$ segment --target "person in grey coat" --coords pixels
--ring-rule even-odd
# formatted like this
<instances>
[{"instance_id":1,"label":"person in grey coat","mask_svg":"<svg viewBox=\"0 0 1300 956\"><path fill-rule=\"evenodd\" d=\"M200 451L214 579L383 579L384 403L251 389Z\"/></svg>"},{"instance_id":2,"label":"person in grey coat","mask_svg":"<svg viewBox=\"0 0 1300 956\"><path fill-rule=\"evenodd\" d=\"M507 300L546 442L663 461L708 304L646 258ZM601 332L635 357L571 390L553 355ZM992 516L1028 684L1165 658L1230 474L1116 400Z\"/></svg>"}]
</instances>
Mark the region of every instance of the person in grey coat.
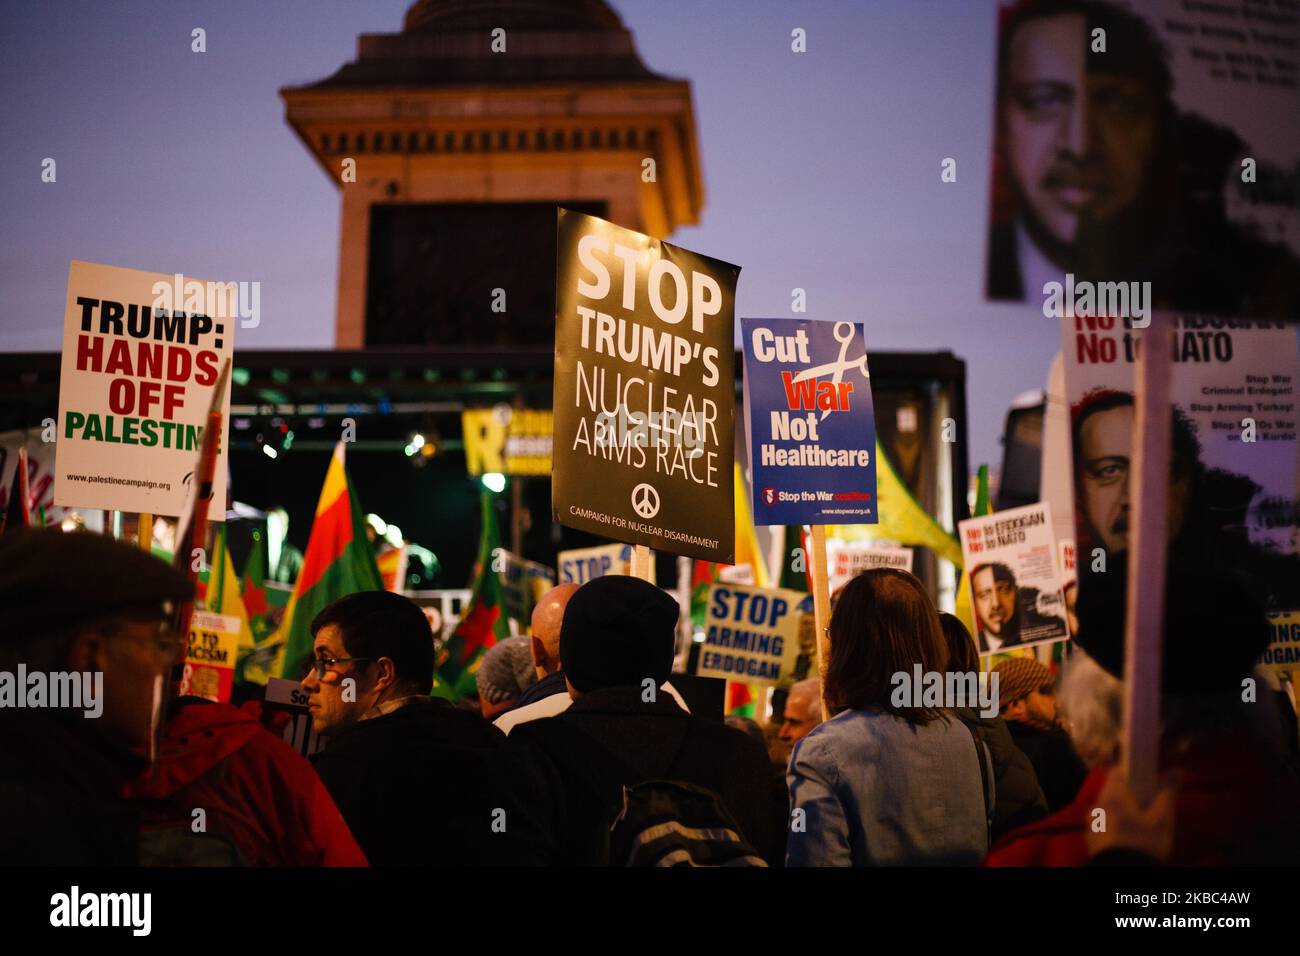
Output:
<instances>
[{"instance_id":1,"label":"person in grey coat","mask_svg":"<svg viewBox=\"0 0 1300 956\"><path fill-rule=\"evenodd\" d=\"M992 761L996 800L992 825L992 837L994 841L1018 827L1046 816L1048 811L1047 802L1033 765L1027 755L1018 748L1003 718L999 716L986 716L974 707L957 708L958 717L973 728L989 751ZM960 619L948 613L939 613L940 621L949 649L951 670L979 672L979 659L974 640Z\"/></svg>"},{"instance_id":2,"label":"person in grey coat","mask_svg":"<svg viewBox=\"0 0 1300 956\"><path fill-rule=\"evenodd\" d=\"M877 568L863 572L845 586L835 606L829 626L831 649L824 679L824 698L831 717L795 745L787 777L793 807L786 856L788 866L837 866L978 864L988 849L989 820L994 802L987 750L948 707L921 706L919 700L899 693L901 678L911 679L917 664L923 673L945 673L949 656L936 611L918 578L897 569Z\"/></svg>"}]
</instances>

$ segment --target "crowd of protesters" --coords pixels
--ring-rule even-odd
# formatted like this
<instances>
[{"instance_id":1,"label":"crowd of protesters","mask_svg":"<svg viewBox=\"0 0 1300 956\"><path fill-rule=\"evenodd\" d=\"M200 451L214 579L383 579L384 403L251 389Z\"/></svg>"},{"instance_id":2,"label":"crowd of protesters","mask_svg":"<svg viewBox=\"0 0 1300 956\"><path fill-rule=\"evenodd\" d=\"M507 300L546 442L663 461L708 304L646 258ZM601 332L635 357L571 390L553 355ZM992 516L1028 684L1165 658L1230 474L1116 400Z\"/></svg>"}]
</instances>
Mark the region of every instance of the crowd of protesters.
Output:
<instances>
[{"instance_id":1,"label":"crowd of protesters","mask_svg":"<svg viewBox=\"0 0 1300 956\"><path fill-rule=\"evenodd\" d=\"M1016 865L1296 863L1300 849L1296 722L1290 701L1253 666L1269 635L1264 613L1244 588L1177 570L1170 574L1162 678L1160 794L1149 807L1139 806L1122 781L1123 605L1106 597L1081 607L1079 631L1058 683L1050 668L1027 656L999 662L997 715L971 707L899 702L895 675L980 671L977 647L959 619L939 613L920 581L904 571L874 568L855 577L835 596L823 676L794 684L770 724L694 713L672 682L679 608L674 598L640 579L615 575L554 589L537 604L528 635L499 642L481 659L472 707L432 697L435 655L428 619L412 601L388 591L362 592L341 599L314 618L311 665L302 681L314 728L327 743L309 761L279 737L256 702L239 707L166 692L182 644L171 626L176 606L194 597L188 577L148 554L101 535L20 531L0 537L0 673L102 674L102 714L6 701L0 686L0 864L147 865Z\"/></svg>"}]
</instances>

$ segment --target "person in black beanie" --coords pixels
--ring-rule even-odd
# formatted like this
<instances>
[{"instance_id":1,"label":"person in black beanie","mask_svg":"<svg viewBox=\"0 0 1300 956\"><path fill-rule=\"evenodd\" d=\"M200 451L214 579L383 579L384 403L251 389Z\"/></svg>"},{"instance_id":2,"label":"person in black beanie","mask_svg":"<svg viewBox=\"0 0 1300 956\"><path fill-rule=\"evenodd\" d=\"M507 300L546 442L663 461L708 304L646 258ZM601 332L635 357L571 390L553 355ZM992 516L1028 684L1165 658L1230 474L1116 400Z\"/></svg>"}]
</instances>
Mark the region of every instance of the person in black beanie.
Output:
<instances>
[{"instance_id":1,"label":"person in black beanie","mask_svg":"<svg viewBox=\"0 0 1300 956\"><path fill-rule=\"evenodd\" d=\"M517 798L524 805L539 863L577 865L600 864L601 830L610 823L610 796L625 787L656 779L675 779L716 792L741 827L743 837L770 863L778 863L784 851L785 806L773 799L765 748L742 732L687 713L661 688L671 673L679 605L660 589L638 578L611 574L586 583L570 599L564 615L560 640L568 691L574 702L564 713L515 727L506 746L517 772Z\"/></svg>"}]
</instances>

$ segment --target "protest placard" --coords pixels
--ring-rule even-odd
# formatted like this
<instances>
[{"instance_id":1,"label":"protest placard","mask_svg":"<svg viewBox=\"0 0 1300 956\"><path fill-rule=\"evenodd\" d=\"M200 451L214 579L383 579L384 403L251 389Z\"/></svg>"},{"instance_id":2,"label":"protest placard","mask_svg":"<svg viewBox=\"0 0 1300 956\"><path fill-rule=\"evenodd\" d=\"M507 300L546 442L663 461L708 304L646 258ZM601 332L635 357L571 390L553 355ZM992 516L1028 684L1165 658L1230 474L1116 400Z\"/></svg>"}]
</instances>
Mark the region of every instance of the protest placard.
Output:
<instances>
[{"instance_id":1,"label":"protest placard","mask_svg":"<svg viewBox=\"0 0 1300 956\"><path fill-rule=\"evenodd\" d=\"M1239 574L1267 607L1300 607L1300 447L1297 442L1297 383L1300 378L1299 330L1280 323L1206 316L1157 313L1172 331L1170 389L1173 408L1168 487L1169 549L1181 561ZM1062 322L1066 393L1071 415L1075 526L1080 597L1086 597L1090 581L1129 549L1131 465L1136 455L1134 363L1150 333L1117 318L1076 317Z\"/></svg>"},{"instance_id":2,"label":"protest placard","mask_svg":"<svg viewBox=\"0 0 1300 956\"><path fill-rule=\"evenodd\" d=\"M533 609L539 599L555 585L555 573L551 568L522 558L502 548L497 548L493 555L494 566L501 582L503 611L507 618L516 621L521 631L529 627Z\"/></svg>"},{"instance_id":3,"label":"protest placard","mask_svg":"<svg viewBox=\"0 0 1300 956\"><path fill-rule=\"evenodd\" d=\"M612 544L596 547L558 552L557 558L558 584L582 584L606 574L630 574L633 551L631 546L623 544Z\"/></svg>"},{"instance_id":4,"label":"protest placard","mask_svg":"<svg viewBox=\"0 0 1300 956\"><path fill-rule=\"evenodd\" d=\"M188 643L179 690L180 696L194 696L220 702L230 701L240 635L239 617L195 609L191 618Z\"/></svg>"},{"instance_id":5,"label":"protest placard","mask_svg":"<svg viewBox=\"0 0 1300 956\"><path fill-rule=\"evenodd\" d=\"M793 673L799 653L800 603L806 598L802 593L784 589L769 589L733 584L718 583L711 586L708 597L704 639L700 647L695 674L700 676L717 677L753 684L776 686Z\"/></svg>"},{"instance_id":6,"label":"protest placard","mask_svg":"<svg viewBox=\"0 0 1300 956\"><path fill-rule=\"evenodd\" d=\"M1071 637L1075 637L1078 631L1077 602L1078 589L1075 542L1072 537L1067 539L1058 539L1058 569L1065 605L1067 625Z\"/></svg>"},{"instance_id":7,"label":"protest placard","mask_svg":"<svg viewBox=\"0 0 1300 956\"><path fill-rule=\"evenodd\" d=\"M744 402L752 480L754 523L760 525L870 524L877 522L875 466L875 429L863 325L859 323L742 318L745 371Z\"/></svg>"},{"instance_id":8,"label":"protest placard","mask_svg":"<svg viewBox=\"0 0 1300 956\"><path fill-rule=\"evenodd\" d=\"M1271 636L1269 645L1260 658L1260 665L1280 675L1300 675L1300 610L1287 610L1268 613L1268 619Z\"/></svg>"},{"instance_id":9,"label":"protest placard","mask_svg":"<svg viewBox=\"0 0 1300 956\"><path fill-rule=\"evenodd\" d=\"M71 262L65 314L57 430L55 501L60 506L142 512L176 517L184 511L211 399L223 362L232 357L234 333L237 309L223 303L224 285L77 261ZM223 505L212 510L211 520L224 521L226 495L229 394L221 405L222 425L212 497Z\"/></svg>"},{"instance_id":10,"label":"protest placard","mask_svg":"<svg viewBox=\"0 0 1300 956\"><path fill-rule=\"evenodd\" d=\"M729 564L734 558L734 297L738 268L589 216L561 209L558 215L558 241L552 505L555 522L643 547Z\"/></svg>"},{"instance_id":11,"label":"protest placard","mask_svg":"<svg viewBox=\"0 0 1300 956\"><path fill-rule=\"evenodd\" d=\"M878 522L875 461L875 428L864 329L861 323L773 319L743 319L744 401L752 484L754 524L811 525L808 560L818 639L819 670L830 659L828 638L830 579L826 539L827 524L873 524Z\"/></svg>"},{"instance_id":12,"label":"protest placard","mask_svg":"<svg viewBox=\"0 0 1300 956\"><path fill-rule=\"evenodd\" d=\"M966 570L965 585L969 589L979 651L984 654L1069 638L1064 599L1057 567L1058 555L1048 504L1039 503L962 521L959 530Z\"/></svg>"},{"instance_id":13,"label":"protest placard","mask_svg":"<svg viewBox=\"0 0 1300 956\"><path fill-rule=\"evenodd\" d=\"M889 546L870 541L848 541L838 538L827 538L828 585L830 593L834 594L841 587L858 574L870 568L890 567L912 572L914 550L910 548Z\"/></svg>"},{"instance_id":14,"label":"protest placard","mask_svg":"<svg viewBox=\"0 0 1300 956\"><path fill-rule=\"evenodd\" d=\"M987 297L1032 303L1055 315L1087 301L1090 311L1149 318L1153 307L1290 319L1300 316L1300 210L1294 177L1300 158L1300 124L1276 119L1300 116L1299 27L1294 3L1200 2L1193 0L1094 0L1086 5L1004 0L988 16L996 17L995 100L990 122L992 153L986 276Z\"/></svg>"},{"instance_id":15,"label":"protest placard","mask_svg":"<svg viewBox=\"0 0 1300 956\"><path fill-rule=\"evenodd\" d=\"M492 408L465 409L462 413L462 432L468 474L474 476L494 472L514 477L547 476L551 473L553 418L551 410L521 409L502 404Z\"/></svg>"},{"instance_id":16,"label":"protest placard","mask_svg":"<svg viewBox=\"0 0 1300 956\"><path fill-rule=\"evenodd\" d=\"M0 510L8 508L10 496L16 493L15 480L18 474L16 465L20 449L25 449L27 454L29 504L34 516L43 509L47 525L57 523L67 515L67 509L54 508L55 444L41 441L41 429L32 428L0 433Z\"/></svg>"}]
</instances>

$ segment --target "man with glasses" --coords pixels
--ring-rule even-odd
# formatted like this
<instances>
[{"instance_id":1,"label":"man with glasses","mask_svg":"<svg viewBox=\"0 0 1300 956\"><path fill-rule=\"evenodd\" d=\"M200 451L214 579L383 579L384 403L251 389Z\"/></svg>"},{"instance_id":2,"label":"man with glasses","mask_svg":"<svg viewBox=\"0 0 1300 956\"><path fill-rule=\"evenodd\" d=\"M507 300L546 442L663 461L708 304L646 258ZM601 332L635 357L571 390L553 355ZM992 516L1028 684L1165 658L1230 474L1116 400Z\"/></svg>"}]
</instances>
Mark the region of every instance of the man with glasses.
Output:
<instances>
[{"instance_id":1,"label":"man with glasses","mask_svg":"<svg viewBox=\"0 0 1300 956\"><path fill-rule=\"evenodd\" d=\"M0 676L24 701L0 692L0 861L9 864L70 865L130 865L138 862L138 822L133 809L120 797L124 784L147 767L164 684L182 644L169 626L176 604L191 598L194 589L186 577L148 553L98 534L52 530L20 530L0 535ZM98 692L99 701L82 700L76 710L51 697L36 698L26 692L35 680L45 679L53 687L57 676ZM20 673L28 687L15 686Z\"/></svg>"},{"instance_id":2,"label":"man with glasses","mask_svg":"<svg viewBox=\"0 0 1300 956\"><path fill-rule=\"evenodd\" d=\"M513 817L497 760L504 737L478 713L430 696L434 670L433 634L421 609L406 598L384 590L352 594L327 607L313 620L313 662L303 680L315 729L329 740L314 764L372 865L469 865L510 861Z\"/></svg>"}]
</instances>

